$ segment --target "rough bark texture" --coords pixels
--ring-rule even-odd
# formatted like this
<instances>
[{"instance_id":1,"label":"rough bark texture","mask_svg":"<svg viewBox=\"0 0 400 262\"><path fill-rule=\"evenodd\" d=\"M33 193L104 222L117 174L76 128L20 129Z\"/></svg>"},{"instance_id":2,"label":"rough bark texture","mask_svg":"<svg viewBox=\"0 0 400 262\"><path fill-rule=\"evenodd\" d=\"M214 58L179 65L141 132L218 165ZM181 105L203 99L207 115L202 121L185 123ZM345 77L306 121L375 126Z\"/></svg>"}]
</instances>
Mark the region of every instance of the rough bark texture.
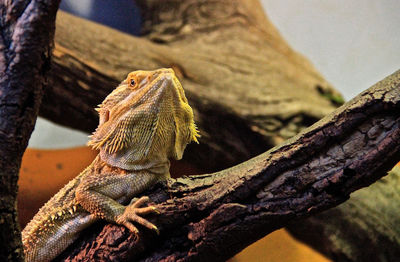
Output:
<instances>
[{"instance_id":1,"label":"rough bark texture","mask_svg":"<svg viewBox=\"0 0 400 262\"><path fill-rule=\"evenodd\" d=\"M20 231L17 221L15 208L16 204L17 184L18 176L22 155L26 148L37 117L43 92L43 85L50 62L50 55L54 32L55 18L59 1L0 1L0 28L1 32L0 41L0 176L0 261L23 261L22 245L20 238Z\"/></svg>"},{"instance_id":2,"label":"rough bark texture","mask_svg":"<svg viewBox=\"0 0 400 262\"><path fill-rule=\"evenodd\" d=\"M170 181L169 186L161 185L146 192L158 205L161 215L152 218L159 227L162 234L158 237L143 229L137 239L128 233L126 229L115 225L109 225L88 230L79 240L59 258L69 261L117 260L162 261L222 261L232 256L251 243L265 235L297 219L306 217L337 205L348 199L351 192L368 185L385 175L400 159L400 70L377 84L334 112L293 138L261 155L232 168L212 174L188 177Z\"/></svg>"},{"instance_id":3,"label":"rough bark texture","mask_svg":"<svg viewBox=\"0 0 400 262\"><path fill-rule=\"evenodd\" d=\"M313 216L304 221L290 225L288 228L294 236L303 241L330 257L335 261L397 261L400 257L400 234L399 221L400 199L400 163L389 174L388 176L378 181L367 189L360 190L351 195L351 200L345 202L337 208L331 209L315 216Z\"/></svg>"}]
</instances>

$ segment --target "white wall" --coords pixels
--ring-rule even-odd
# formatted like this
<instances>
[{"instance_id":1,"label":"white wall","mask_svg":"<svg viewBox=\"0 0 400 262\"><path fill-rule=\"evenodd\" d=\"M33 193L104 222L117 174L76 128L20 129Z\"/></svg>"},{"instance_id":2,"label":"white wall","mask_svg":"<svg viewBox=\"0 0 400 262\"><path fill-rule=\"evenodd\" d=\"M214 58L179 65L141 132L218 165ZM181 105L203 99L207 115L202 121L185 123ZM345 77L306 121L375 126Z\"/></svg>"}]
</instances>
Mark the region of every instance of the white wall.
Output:
<instances>
[{"instance_id":1,"label":"white wall","mask_svg":"<svg viewBox=\"0 0 400 262\"><path fill-rule=\"evenodd\" d=\"M333 86L343 93L346 99L350 99L357 94L400 68L400 0L395 0L262 0L268 16L293 48L310 59L316 67ZM84 145L87 139L87 134L59 127L49 122L39 118L34 132L29 143L29 147L42 148L57 148Z\"/></svg>"},{"instance_id":2,"label":"white wall","mask_svg":"<svg viewBox=\"0 0 400 262\"><path fill-rule=\"evenodd\" d=\"M335 88L342 92L347 100L369 87L400 68L400 0L394 0L267 0L262 1L268 16L291 46L311 60L316 67Z\"/></svg>"}]
</instances>

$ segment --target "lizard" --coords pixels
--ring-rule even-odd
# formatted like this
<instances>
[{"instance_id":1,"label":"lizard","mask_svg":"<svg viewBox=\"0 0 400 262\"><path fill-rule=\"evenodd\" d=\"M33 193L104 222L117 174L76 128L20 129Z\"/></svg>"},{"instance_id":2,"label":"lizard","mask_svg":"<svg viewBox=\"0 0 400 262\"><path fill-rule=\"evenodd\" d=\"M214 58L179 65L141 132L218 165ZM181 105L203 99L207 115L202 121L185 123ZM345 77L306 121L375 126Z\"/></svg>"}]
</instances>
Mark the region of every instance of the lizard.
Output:
<instances>
[{"instance_id":1,"label":"lizard","mask_svg":"<svg viewBox=\"0 0 400 262\"><path fill-rule=\"evenodd\" d=\"M170 164L169 159L181 159L186 145L193 141L198 142L199 133L194 122L193 110L189 105L182 86L172 69L163 68L152 71L133 71L111 92L97 109L99 116L99 125L90 138L88 145L100 151L92 163L76 177L68 183L44 205L22 231L22 239L26 260L30 262L42 261L51 261L77 239L81 231L100 219L127 227L134 234L138 234L137 223L158 233L158 228L142 216L159 211L153 206L147 204L149 199L146 195L137 199L136 196L159 181L168 179L170 175L169 170Z\"/></svg>"}]
</instances>

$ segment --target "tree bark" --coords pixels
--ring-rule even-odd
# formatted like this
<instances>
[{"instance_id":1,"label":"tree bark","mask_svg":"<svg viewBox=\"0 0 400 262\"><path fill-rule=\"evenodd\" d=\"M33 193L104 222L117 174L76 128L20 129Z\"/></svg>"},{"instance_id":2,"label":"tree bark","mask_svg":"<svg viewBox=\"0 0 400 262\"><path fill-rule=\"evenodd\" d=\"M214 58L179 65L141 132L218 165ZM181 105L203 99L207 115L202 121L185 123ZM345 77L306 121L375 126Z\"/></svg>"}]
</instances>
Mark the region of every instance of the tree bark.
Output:
<instances>
[{"instance_id":1,"label":"tree bark","mask_svg":"<svg viewBox=\"0 0 400 262\"><path fill-rule=\"evenodd\" d=\"M50 63L50 54L53 41L56 12L58 8L59 1L41 1L1 1L0 6L1 17L0 22L1 35L0 40L0 152L0 239L1 246L0 251L0 261L23 261L23 256L20 232L15 208L16 204L18 174L23 153L27 146L29 138L35 124L43 92L43 85Z\"/></svg>"},{"instance_id":2,"label":"tree bark","mask_svg":"<svg viewBox=\"0 0 400 262\"><path fill-rule=\"evenodd\" d=\"M160 185L146 192L156 204L161 213L151 219L161 230L161 236L156 236L142 228L139 237L132 236L125 228L115 225L100 226L86 231L78 241L58 258L58 260L75 261L112 260L159 261L222 261L232 256L251 243L265 235L298 219L307 217L344 202L353 191L372 183L386 174L400 159L400 70L377 84L323 119L286 142L252 159L232 168L215 173L171 180L168 186Z\"/></svg>"},{"instance_id":3,"label":"tree bark","mask_svg":"<svg viewBox=\"0 0 400 262\"><path fill-rule=\"evenodd\" d=\"M378 181L366 189L359 190L352 195L350 200L337 207L311 217L303 221L289 225L288 229L294 236L336 261L397 261L400 256L400 239L399 216L398 212L400 208L400 163L389 174L388 176Z\"/></svg>"}]
</instances>

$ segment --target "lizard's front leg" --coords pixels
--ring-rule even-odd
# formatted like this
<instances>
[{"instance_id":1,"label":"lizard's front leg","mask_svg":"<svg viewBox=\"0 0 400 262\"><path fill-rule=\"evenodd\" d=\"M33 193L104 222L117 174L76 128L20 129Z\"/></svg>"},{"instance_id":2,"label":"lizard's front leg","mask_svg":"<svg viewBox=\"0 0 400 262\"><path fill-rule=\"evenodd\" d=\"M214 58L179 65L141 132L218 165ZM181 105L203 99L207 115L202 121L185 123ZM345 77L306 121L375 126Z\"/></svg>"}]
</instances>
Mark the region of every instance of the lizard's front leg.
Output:
<instances>
[{"instance_id":1,"label":"lizard's front leg","mask_svg":"<svg viewBox=\"0 0 400 262\"><path fill-rule=\"evenodd\" d=\"M89 212L102 219L122 225L126 226L129 230L136 234L138 231L136 227L133 223L135 222L159 233L157 227L141 216L151 213L158 213L153 206L141 207L149 201L148 197L142 197L137 200L132 202L127 206L122 205L121 203L127 202L135 196L151 186L153 184L158 181L157 175L144 171L136 171L138 172L120 174L114 173L89 175L83 179L77 188L75 198L80 205Z\"/></svg>"}]
</instances>

